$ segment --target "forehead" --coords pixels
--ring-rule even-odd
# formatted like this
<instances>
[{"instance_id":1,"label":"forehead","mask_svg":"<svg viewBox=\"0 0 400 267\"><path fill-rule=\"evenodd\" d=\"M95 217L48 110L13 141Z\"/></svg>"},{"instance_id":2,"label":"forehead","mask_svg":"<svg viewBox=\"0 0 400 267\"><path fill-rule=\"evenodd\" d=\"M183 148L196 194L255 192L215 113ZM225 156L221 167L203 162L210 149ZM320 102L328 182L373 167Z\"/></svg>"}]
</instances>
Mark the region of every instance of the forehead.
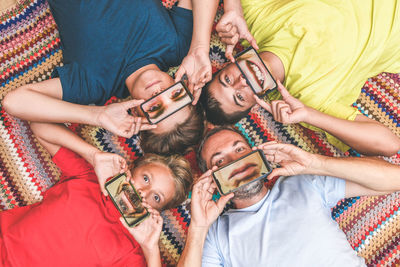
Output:
<instances>
[{"instance_id":1,"label":"forehead","mask_svg":"<svg viewBox=\"0 0 400 267\"><path fill-rule=\"evenodd\" d=\"M246 139L240 134L236 132L229 130L221 130L208 138L204 144L201 154L202 158L207 162L214 154L219 153L229 152L229 148L233 146L235 143L240 142L246 144L250 148L248 144Z\"/></svg>"},{"instance_id":2,"label":"forehead","mask_svg":"<svg viewBox=\"0 0 400 267\"><path fill-rule=\"evenodd\" d=\"M187 120L190 115L192 111L190 105L188 105L170 116L166 118L158 123L156 128L151 130L154 134L161 134L172 131L172 130L176 129L178 124L182 124L183 123Z\"/></svg>"}]
</instances>

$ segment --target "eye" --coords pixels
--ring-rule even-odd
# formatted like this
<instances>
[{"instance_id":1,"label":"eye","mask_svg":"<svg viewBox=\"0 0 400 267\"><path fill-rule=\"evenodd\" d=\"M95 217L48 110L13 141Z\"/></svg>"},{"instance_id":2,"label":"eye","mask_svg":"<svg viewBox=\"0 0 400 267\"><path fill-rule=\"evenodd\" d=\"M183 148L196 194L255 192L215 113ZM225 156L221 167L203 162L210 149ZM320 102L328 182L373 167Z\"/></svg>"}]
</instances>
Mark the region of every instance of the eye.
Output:
<instances>
[{"instance_id":1,"label":"eye","mask_svg":"<svg viewBox=\"0 0 400 267\"><path fill-rule=\"evenodd\" d=\"M230 78L226 75L225 77L225 81L227 84L231 84L231 82Z\"/></svg>"},{"instance_id":2,"label":"eye","mask_svg":"<svg viewBox=\"0 0 400 267\"><path fill-rule=\"evenodd\" d=\"M154 112L160 109L161 108L161 104L157 103L158 104L155 104L149 107L148 112Z\"/></svg>"},{"instance_id":3,"label":"eye","mask_svg":"<svg viewBox=\"0 0 400 267\"><path fill-rule=\"evenodd\" d=\"M237 149L236 147L236 152L239 153L243 151L244 151L245 148L243 147L238 147Z\"/></svg>"},{"instance_id":4,"label":"eye","mask_svg":"<svg viewBox=\"0 0 400 267\"><path fill-rule=\"evenodd\" d=\"M239 93L236 93L236 97L241 101L245 101L244 100L243 96Z\"/></svg>"},{"instance_id":5,"label":"eye","mask_svg":"<svg viewBox=\"0 0 400 267\"><path fill-rule=\"evenodd\" d=\"M160 202L160 198L159 195L155 194L157 195L154 195L154 199L158 204Z\"/></svg>"},{"instance_id":6,"label":"eye","mask_svg":"<svg viewBox=\"0 0 400 267\"><path fill-rule=\"evenodd\" d=\"M149 177L147 175L143 175L143 179L147 184L149 181Z\"/></svg>"},{"instance_id":7,"label":"eye","mask_svg":"<svg viewBox=\"0 0 400 267\"><path fill-rule=\"evenodd\" d=\"M224 162L224 159L222 158L218 160L217 159L216 163L215 163L217 167L221 167Z\"/></svg>"},{"instance_id":8,"label":"eye","mask_svg":"<svg viewBox=\"0 0 400 267\"><path fill-rule=\"evenodd\" d=\"M173 91L171 95L171 99L175 99L179 97L183 92L184 91L183 88L178 88L177 90Z\"/></svg>"}]
</instances>

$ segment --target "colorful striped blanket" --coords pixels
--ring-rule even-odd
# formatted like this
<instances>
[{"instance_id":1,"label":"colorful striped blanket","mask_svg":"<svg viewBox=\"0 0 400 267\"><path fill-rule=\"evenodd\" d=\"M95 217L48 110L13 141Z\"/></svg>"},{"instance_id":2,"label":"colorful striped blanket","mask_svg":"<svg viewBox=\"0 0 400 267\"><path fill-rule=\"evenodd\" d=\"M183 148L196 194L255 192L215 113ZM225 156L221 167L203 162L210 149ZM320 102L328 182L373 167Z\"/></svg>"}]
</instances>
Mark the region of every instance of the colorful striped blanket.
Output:
<instances>
[{"instance_id":1,"label":"colorful striped blanket","mask_svg":"<svg viewBox=\"0 0 400 267\"><path fill-rule=\"evenodd\" d=\"M16 5L0 15L0 100L10 91L24 84L41 81L49 78L54 67L62 64L62 55L57 28L45 0L18 0ZM49 155L41 146L32 133L27 122L10 116L1 107L0 115L0 210L6 210L19 206L28 205L41 200L43 193L59 179L59 170L51 160ZM332 211L332 218L338 222L352 246L360 256L364 257L369 266L391 266L400 265L400 220L398 214L400 199L400 193L394 193L390 195L375 197L361 197L341 200ZM353 150L343 153L328 143L323 135L297 125L284 125L274 121L270 114L259 108L235 125L248 139L254 145L270 140L276 140L286 143L291 143L311 152L332 156L360 156ZM400 95L400 74L383 73L367 80L357 101L354 105L364 114L383 123L400 137ZM190 218L189 199L183 206L163 212L164 223L161 238L161 246L163 261L166 266L175 265L184 246L184 242ZM130 163L142 153L136 136L127 139L115 136L103 129L84 125L73 124L68 127L102 151L115 152L127 158ZM224 56L224 46L214 32L211 39L210 57L212 61L214 71L222 67L226 60ZM392 157L383 159L400 166L400 153ZM175 0L162 0L168 8ZM222 11L220 6L216 20L220 18ZM109 102L119 101L113 97Z\"/></svg>"}]
</instances>

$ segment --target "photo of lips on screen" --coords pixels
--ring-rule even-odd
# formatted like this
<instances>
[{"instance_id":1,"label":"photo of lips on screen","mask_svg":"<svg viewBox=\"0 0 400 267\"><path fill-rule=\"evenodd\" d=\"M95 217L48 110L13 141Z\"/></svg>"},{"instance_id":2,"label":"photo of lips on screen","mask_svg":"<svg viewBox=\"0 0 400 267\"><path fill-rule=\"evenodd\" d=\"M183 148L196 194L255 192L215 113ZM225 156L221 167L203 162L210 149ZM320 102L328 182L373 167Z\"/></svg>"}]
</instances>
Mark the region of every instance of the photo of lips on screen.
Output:
<instances>
[{"instance_id":1,"label":"photo of lips on screen","mask_svg":"<svg viewBox=\"0 0 400 267\"><path fill-rule=\"evenodd\" d=\"M249 48L241 52L235 56L235 62L245 78L248 84L255 94L259 96L264 96L277 88L277 84L269 71L253 47L249 47Z\"/></svg>"},{"instance_id":2,"label":"photo of lips on screen","mask_svg":"<svg viewBox=\"0 0 400 267\"><path fill-rule=\"evenodd\" d=\"M141 104L140 106L147 119L151 124L155 124L159 122L178 111L192 102L193 97L186 87L183 82L179 82L157 94Z\"/></svg>"},{"instance_id":3,"label":"photo of lips on screen","mask_svg":"<svg viewBox=\"0 0 400 267\"><path fill-rule=\"evenodd\" d=\"M147 218L149 214L146 208L142 204L141 198L131 183L126 180L126 174L120 174L108 181L105 186L108 193L114 204L117 208L129 226L135 226L146 218Z\"/></svg>"},{"instance_id":4,"label":"photo of lips on screen","mask_svg":"<svg viewBox=\"0 0 400 267\"><path fill-rule=\"evenodd\" d=\"M257 180L265 178L271 171L271 167L266 160L264 155L261 150L256 150L223 167L213 172L213 177L221 194L225 195L236 190L241 187Z\"/></svg>"}]
</instances>

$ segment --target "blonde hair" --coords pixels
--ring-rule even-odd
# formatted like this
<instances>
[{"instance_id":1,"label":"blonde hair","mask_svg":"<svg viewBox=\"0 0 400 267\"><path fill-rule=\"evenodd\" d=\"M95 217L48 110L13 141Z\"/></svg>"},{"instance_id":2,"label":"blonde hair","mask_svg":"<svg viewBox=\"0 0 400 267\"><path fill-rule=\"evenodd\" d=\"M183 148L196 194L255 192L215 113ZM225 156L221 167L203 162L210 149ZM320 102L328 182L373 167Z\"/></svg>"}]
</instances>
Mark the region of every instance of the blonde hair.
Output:
<instances>
[{"instance_id":1,"label":"blonde hair","mask_svg":"<svg viewBox=\"0 0 400 267\"><path fill-rule=\"evenodd\" d=\"M186 159L181 156L177 155L165 156L149 153L137 159L134 163L134 168L138 167L152 163L159 163L169 168L171 172L174 179L175 187L175 191L173 199L169 202L162 208L163 210L173 208L177 206L187 199L193 180L192 175L191 167L189 163Z\"/></svg>"}]
</instances>

